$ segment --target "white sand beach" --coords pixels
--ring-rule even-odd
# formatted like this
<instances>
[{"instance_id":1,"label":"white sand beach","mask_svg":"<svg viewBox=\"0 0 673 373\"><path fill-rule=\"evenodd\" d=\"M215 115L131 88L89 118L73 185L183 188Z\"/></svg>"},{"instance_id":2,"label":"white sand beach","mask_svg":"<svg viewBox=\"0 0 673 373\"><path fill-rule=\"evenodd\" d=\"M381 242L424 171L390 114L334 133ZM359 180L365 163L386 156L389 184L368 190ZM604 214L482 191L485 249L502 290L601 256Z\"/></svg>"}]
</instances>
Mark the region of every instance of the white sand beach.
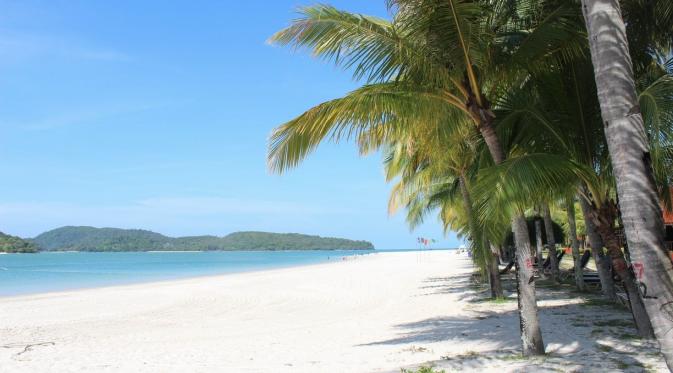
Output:
<instances>
[{"instance_id":1,"label":"white sand beach","mask_svg":"<svg viewBox=\"0 0 673 373\"><path fill-rule=\"evenodd\" d=\"M644 368L656 370L665 368L653 343L622 337L630 329L628 313L608 306L583 306L577 296L564 297L562 293L544 292L540 304L544 335L549 357L524 361L515 354L519 347L516 301L495 303L480 301L479 288L470 283L472 264L466 256L447 251L428 252L380 253L320 265L165 282L6 298L0 299L0 366L2 372L395 372L429 362L448 370L533 371L614 369L640 371ZM597 326L593 323L607 318L613 321Z\"/></svg>"}]
</instances>

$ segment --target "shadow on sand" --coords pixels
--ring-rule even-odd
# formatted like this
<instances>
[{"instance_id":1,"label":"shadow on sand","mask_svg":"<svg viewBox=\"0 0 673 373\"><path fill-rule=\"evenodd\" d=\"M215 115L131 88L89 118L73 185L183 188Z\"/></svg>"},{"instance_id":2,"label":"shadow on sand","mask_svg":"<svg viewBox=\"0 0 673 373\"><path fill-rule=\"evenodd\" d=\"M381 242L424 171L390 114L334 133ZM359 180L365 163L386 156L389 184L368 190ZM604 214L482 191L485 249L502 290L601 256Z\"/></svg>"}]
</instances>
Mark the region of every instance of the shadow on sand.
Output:
<instances>
[{"instance_id":1,"label":"shadow on sand","mask_svg":"<svg viewBox=\"0 0 673 373\"><path fill-rule=\"evenodd\" d=\"M447 310L446 316L395 325L399 335L390 339L367 342L359 346L396 345L403 347L424 345L441 355L441 359L427 363L448 371L457 370L502 369L506 371L639 371L658 366L661 361L655 342L638 340L631 315L627 310L603 303L596 294L580 294L572 291L572 286L559 285L550 286L542 282L538 288L539 313L548 355L542 357L526 359L520 356L519 322L515 294L505 301L495 302L487 300L487 291L473 282L470 274L427 278L420 287L420 296L459 294L458 298L468 302L455 304L462 310ZM467 350L458 355L447 353L442 355L441 348L448 345L462 345L475 349ZM514 291L514 281L512 276L505 281L510 294Z\"/></svg>"}]
</instances>

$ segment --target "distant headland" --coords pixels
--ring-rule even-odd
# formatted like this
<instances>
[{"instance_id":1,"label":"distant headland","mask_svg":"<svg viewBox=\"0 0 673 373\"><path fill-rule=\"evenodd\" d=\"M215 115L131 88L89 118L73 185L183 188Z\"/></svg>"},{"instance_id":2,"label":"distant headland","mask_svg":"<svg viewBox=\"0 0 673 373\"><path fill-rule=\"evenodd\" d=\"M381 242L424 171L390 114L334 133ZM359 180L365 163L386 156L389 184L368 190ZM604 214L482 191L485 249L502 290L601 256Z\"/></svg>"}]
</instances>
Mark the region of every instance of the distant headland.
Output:
<instances>
[{"instance_id":1,"label":"distant headland","mask_svg":"<svg viewBox=\"0 0 673 373\"><path fill-rule=\"evenodd\" d=\"M84 226L67 226L45 232L32 239L25 239L0 233L0 252L75 251L109 252L150 251L229 251L252 250L266 251L281 250L374 250L374 245L367 241L291 233L247 232L235 232L223 237L211 236L169 237L152 231L136 229L100 228Z\"/></svg>"}]
</instances>

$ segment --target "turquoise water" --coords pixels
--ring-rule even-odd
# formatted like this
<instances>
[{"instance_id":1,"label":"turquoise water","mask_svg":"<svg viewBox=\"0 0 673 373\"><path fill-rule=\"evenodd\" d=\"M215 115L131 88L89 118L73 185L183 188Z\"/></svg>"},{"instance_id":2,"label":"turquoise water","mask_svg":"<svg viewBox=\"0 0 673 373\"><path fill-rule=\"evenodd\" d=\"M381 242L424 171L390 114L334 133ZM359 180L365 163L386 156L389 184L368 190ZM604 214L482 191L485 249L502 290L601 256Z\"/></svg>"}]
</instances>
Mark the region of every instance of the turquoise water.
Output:
<instances>
[{"instance_id":1,"label":"turquoise water","mask_svg":"<svg viewBox=\"0 0 673 373\"><path fill-rule=\"evenodd\" d=\"M147 252L101 253L72 252L28 254L8 254L0 255L0 296L6 296L76 289L175 279L277 268L325 262L332 260L340 260L345 256L365 254L373 251L339 251L247 251L225 252Z\"/></svg>"}]
</instances>

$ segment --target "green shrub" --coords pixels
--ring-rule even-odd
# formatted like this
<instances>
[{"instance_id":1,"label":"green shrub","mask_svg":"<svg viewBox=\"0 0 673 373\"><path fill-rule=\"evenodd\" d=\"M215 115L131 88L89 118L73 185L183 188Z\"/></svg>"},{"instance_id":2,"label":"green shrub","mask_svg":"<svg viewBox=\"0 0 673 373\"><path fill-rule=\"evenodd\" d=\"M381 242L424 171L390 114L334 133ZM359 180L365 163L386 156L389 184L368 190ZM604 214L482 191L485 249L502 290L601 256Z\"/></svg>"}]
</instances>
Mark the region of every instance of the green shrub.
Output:
<instances>
[{"instance_id":1,"label":"green shrub","mask_svg":"<svg viewBox=\"0 0 673 373\"><path fill-rule=\"evenodd\" d=\"M401 369L401 373L445 373L445 370L437 371L431 366L424 366L419 368L416 370Z\"/></svg>"}]
</instances>

